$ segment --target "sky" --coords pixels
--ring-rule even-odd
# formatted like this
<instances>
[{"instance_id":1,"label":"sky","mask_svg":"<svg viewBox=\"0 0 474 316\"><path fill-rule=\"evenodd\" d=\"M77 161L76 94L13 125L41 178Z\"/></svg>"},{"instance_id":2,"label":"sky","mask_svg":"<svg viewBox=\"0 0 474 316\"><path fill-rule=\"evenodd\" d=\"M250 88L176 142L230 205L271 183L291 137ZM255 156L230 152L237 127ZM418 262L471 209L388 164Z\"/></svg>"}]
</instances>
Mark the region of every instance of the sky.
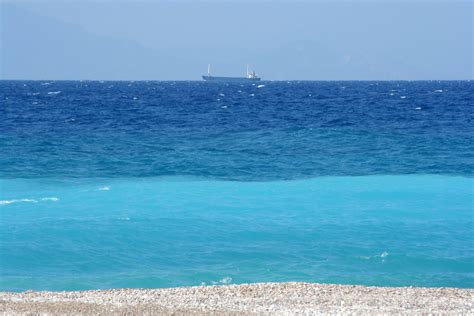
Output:
<instances>
[{"instance_id":1,"label":"sky","mask_svg":"<svg viewBox=\"0 0 474 316\"><path fill-rule=\"evenodd\" d=\"M473 1L442 0L386 1L289 1L231 1L185 1L122 1L38 0L34 1L0 0L0 79L46 79L147 80L200 80L200 76L207 73L207 65L211 63L213 75L244 75L247 63L264 79L271 80L460 80L473 79Z\"/></svg>"}]
</instances>

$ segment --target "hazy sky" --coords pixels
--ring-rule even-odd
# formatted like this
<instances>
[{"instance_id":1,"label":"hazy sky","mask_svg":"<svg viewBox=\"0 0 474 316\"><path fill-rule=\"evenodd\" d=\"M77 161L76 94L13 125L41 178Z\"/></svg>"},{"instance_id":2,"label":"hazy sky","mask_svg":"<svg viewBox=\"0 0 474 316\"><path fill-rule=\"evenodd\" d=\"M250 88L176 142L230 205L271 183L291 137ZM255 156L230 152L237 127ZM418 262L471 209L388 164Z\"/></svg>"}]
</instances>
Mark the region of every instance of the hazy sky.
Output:
<instances>
[{"instance_id":1,"label":"hazy sky","mask_svg":"<svg viewBox=\"0 0 474 316\"><path fill-rule=\"evenodd\" d=\"M5 79L119 79L198 80L207 70L207 64L211 63L215 75L243 75L247 62L265 79L276 80L299 79L311 80L422 79L473 79L473 1L193 1L15 1L0 1L1 15L0 78Z\"/></svg>"}]
</instances>

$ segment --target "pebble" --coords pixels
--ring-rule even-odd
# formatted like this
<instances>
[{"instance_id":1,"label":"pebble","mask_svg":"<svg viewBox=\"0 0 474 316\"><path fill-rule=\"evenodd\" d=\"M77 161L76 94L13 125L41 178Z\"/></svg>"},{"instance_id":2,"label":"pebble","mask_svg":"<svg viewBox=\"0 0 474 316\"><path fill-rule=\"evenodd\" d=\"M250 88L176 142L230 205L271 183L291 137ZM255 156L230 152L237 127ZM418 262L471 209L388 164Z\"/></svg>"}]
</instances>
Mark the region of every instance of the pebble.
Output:
<instances>
[{"instance_id":1,"label":"pebble","mask_svg":"<svg viewBox=\"0 0 474 316\"><path fill-rule=\"evenodd\" d=\"M63 292L29 291L20 293L0 292L0 314L46 314L50 315L67 314L85 314L127 315L160 314L168 315L185 314L237 314L286 314L290 315L351 314L407 314L468 314L474 311L474 289L443 288L389 287L373 287L346 285L289 282L287 283L261 283L234 285L203 286L159 289L121 289Z\"/></svg>"}]
</instances>

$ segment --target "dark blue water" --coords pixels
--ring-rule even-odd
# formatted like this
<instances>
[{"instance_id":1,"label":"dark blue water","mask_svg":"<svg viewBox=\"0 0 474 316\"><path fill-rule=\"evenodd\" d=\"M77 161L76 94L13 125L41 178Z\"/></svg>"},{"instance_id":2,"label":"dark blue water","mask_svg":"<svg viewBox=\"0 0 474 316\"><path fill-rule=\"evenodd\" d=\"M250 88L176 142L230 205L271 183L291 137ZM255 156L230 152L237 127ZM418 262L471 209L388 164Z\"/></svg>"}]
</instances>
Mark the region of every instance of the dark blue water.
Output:
<instances>
[{"instance_id":1,"label":"dark blue water","mask_svg":"<svg viewBox=\"0 0 474 316\"><path fill-rule=\"evenodd\" d=\"M259 85L196 82L0 81L0 290L66 290L123 287L159 287L275 281L300 281L393 286L437 286L474 287L474 274L473 83L468 81L384 82L263 82Z\"/></svg>"},{"instance_id":2,"label":"dark blue water","mask_svg":"<svg viewBox=\"0 0 474 316\"><path fill-rule=\"evenodd\" d=\"M0 154L1 176L5 178L70 177L143 177L179 175L231 180L259 181L327 176L390 174L428 174L473 175L473 102L474 83L465 81L450 82L266 82L264 87L235 84L216 84L205 82L40 82L4 81L0 84L1 95Z\"/></svg>"}]
</instances>

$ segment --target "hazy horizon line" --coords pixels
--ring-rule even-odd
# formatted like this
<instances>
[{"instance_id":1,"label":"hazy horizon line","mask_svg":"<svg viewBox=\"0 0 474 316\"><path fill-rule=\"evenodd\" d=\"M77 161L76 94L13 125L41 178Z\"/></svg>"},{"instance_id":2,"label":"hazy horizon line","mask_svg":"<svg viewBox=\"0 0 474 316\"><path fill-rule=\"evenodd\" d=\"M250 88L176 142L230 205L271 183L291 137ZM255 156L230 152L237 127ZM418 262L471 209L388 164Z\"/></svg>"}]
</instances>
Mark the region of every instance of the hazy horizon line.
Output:
<instances>
[{"instance_id":1,"label":"hazy horizon line","mask_svg":"<svg viewBox=\"0 0 474 316\"><path fill-rule=\"evenodd\" d=\"M200 79L163 79L96 79L0 79L0 81L70 81L115 82L208 82L211 84L216 84L228 83L231 81L212 82ZM281 80L283 79L275 80L267 80L263 79L257 82L302 82L300 81L309 82L349 82L353 81L360 82L392 82L403 81L407 82L434 81L454 82L459 81L470 81L474 80L474 78L470 79L295 79ZM255 84L255 82L248 81L243 83L250 83ZM238 84L242 84L242 82L232 82Z\"/></svg>"}]
</instances>

